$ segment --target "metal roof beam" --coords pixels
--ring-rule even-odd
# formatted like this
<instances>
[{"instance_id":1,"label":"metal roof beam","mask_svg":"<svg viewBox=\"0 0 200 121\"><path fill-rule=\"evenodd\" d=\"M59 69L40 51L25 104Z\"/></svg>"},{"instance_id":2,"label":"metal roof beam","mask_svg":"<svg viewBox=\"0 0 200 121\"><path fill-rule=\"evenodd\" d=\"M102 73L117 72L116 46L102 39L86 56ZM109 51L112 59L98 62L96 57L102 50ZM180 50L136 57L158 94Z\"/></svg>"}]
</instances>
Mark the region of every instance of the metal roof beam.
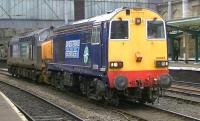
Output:
<instances>
[{"instance_id":1,"label":"metal roof beam","mask_svg":"<svg viewBox=\"0 0 200 121\"><path fill-rule=\"evenodd\" d=\"M174 29L183 31L191 34L200 35L200 31L196 31L184 28L170 25L165 25L168 27Z\"/></svg>"}]
</instances>

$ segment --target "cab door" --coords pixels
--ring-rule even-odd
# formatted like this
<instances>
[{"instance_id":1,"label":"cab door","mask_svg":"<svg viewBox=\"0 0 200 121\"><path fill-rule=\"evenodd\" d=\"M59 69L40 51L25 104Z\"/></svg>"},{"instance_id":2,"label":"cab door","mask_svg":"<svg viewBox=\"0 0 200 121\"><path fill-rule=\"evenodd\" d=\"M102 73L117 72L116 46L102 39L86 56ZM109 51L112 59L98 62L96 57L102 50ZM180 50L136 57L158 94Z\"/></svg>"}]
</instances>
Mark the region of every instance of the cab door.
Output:
<instances>
[{"instance_id":1,"label":"cab door","mask_svg":"<svg viewBox=\"0 0 200 121\"><path fill-rule=\"evenodd\" d=\"M97 70L97 71L101 68L102 64L102 56L101 49L102 51L101 47L102 49L101 35L102 31L101 33L101 26L99 25L95 26L94 26L92 30L92 34L91 45L92 52L91 50L92 58L92 68L93 70Z\"/></svg>"}]
</instances>

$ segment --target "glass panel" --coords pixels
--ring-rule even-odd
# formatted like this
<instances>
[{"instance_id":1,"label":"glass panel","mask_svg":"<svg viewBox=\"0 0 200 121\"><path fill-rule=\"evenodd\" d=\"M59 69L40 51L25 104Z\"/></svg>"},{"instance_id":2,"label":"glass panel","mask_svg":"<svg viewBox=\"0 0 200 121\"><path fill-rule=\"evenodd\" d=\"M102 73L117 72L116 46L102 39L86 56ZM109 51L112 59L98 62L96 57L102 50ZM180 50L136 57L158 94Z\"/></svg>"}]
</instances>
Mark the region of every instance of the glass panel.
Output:
<instances>
[{"instance_id":1,"label":"glass panel","mask_svg":"<svg viewBox=\"0 0 200 121\"><path fill-rule=\"evenodd\" d=\"M96 39L96 28L93 28L92 31L92 43L95 43Z\"/></svg>"},{"instance_id":2,"label":"glass panel","mask_svg":"<svg viewBox=\"0 0 200 121\"><path fill-rule=\"evenodd\" d=\"M29 42L21 42L20 45L20 55L22 58L31 59L32 57L32 44Z\"/></svg>"},{"instance_id":3,"label":"glass panel","mask_svg":"<svg viewBox=\"0 0 200 121\"><path fill-rule=\"evenodd\" d=\"M163 21L148 21L147 24L147 29L148 39L164 39L165 38L165 34Z\"/></svg>"},{"instance_id":4,"label":"glass panel","mask_svg":"<svg viewBox=\"0 0 200 121\"><path fill-rule=\"evenodd\" d=\"M16 44L12 45L11 46L12 50L11 48L12 51L11 52L11 57L18 57L18 53L19 49L18 51L18 45Z\"/></svg>"},{"instance_id":5,"label":"glass panel","mask_svg":"<svg viewBox=\"0 0 200 121\"><path fill-rule=\"evenodd\" d=\"M85 33L85 39L87 43L91 43L91 36L92 36L90 31L89 31Z\"/></svg>"},{"instance_id":6,"label":"glass panel","mask_svg":"<svg viewBox=\"0 0 200 121\"><path fill-rule=\"evenodd\" d=\"M101 28L99 27L95 27L94 29L93 27L92 34L92 43L100 43L100 34Z\"/></svg>"},{"instance_id":7,"label":"glass panel","mask_svg":"<svg viewBox=\"0 0 200 121\"><path fill-rule=\"evenodd\" d=\"M100 27L97 28L96 39L96 43L100 43L100 29L101 31Z\"/></svg>"},{"instance_id":8,"label":"glass panel","mask_svg":"<svg viewBox=\"0 0 200 121\"><path fill-rule=\"evenodd\" d=\"M49 31L45 31L41 33L40 33L39 37L39 41L43 41L47 39L47 38L50 33ZM33 39L35 39L34 37Z\"/></svg>"},{"instance_id":9,"label":"glass panel","mask_svg":"<svg viewBox=\"0 0 200 121\"><path fill-rule=\"evenodd\" d=\"M111 28L111 39L128 39L128 21L112 21Z\"/></svg>"}]
</instances>

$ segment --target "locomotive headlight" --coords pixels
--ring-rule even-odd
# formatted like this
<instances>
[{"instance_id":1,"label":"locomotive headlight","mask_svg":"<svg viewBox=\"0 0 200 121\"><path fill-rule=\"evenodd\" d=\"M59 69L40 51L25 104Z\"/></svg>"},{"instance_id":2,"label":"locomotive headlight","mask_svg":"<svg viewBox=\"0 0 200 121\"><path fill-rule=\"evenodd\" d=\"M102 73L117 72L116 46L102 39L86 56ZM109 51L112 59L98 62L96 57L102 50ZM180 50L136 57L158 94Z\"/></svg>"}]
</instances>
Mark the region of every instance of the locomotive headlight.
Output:
<instances>
[{"instance_id":1,"label":"locomotive headlight","mask_svg":"<svg viewBox=\"0 0 200 121\"><path fill-rule=\"evenodd\" d=\"M166 62L166 66L168 66L168 62Z\"/></svg>"},{"instance_id":2,"label":"locomotive headlight","mask_svg":"<svg viewBox=\"0 0 200 121\"><path fill-rule=\"evenodd\" d=\"M168 62L167 61L163 61L159 60L160 61L155 61L155 66L159 68L162 67L167 67L168 66Z\"/></svg>"},{"instance_id":3,"label":"locomotive headlight","mask_svg":"<svg viewBox=\"0 0 200 121\"><path fill-rule=\"evenodd\" d=\"M122 68L123 66L123 62L121 61L114 61L110 62L110 68L117 68L115 69L119 68Z\"/></svg>"},{"instance_id":4,"label":"locomotive headlight","mask_svg":"<svg viewBox=\"0 0 200 121\"><path fill-rule=\"evenodd\" d=\"M110 63L110 66L113 67L114 67L114 63Z\"/></svg>"},{"instance_id":5,"label":"locomotive headlight","mask_svg":"<svg viewBox=\"0 0 200 121\"><path fill-rule=\"evenodd\" d=\"M135 24L137 25L141 24L142 21L141 18L135 18Z\"/></svg>"},{"instance_id":6,"label":"locomotive headlight","mask_svg":"<svg viewBox=\"0 0 200 121\"><path fill-rule=\"evenodd\" d=\"M118 67L118 63L116 62L114 62L114 67Z\"/></svg>"},{"instance_id":7,"label":"locomotive headlight","mask_svg":"<svg viewBox=\"0 0 200 121\"><path fill-rule=\"evenodd\" d=\"M163 67L166 66L166 62L162 62L162 65Z\"/></svg>"}]
</instances>

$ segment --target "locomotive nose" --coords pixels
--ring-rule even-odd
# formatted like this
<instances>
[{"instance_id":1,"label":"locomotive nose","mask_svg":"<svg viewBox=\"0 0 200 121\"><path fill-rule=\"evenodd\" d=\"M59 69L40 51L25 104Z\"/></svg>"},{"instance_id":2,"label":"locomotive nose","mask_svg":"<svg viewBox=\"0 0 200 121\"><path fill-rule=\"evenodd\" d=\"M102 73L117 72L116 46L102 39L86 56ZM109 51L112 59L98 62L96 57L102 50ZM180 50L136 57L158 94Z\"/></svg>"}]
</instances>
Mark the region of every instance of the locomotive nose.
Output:
<instances>
[{"instance_id":1,"label":"locomotive nose","mask_svg":"<svg viewBox=\"0 0 200 121\"><path fill-rule=\"evenodd\" d=\"M116 88L116 89L122 91L120 90L125 90L128 86L128 79L126 77L122 76L117 76L114 83Z\"/></svg>"},{"instance_id":2,"label":"locomotive nose","mask_svg":"<svg viewBox=\"0 0 200 121\"><path fill-rule=\"evenodd\" d=\"M158 82L160 87L163 88L169 88L171 86L173 79L170 75L166 74L167 75L162 75L159 80Z\"/></svg>"}]
</instances>

